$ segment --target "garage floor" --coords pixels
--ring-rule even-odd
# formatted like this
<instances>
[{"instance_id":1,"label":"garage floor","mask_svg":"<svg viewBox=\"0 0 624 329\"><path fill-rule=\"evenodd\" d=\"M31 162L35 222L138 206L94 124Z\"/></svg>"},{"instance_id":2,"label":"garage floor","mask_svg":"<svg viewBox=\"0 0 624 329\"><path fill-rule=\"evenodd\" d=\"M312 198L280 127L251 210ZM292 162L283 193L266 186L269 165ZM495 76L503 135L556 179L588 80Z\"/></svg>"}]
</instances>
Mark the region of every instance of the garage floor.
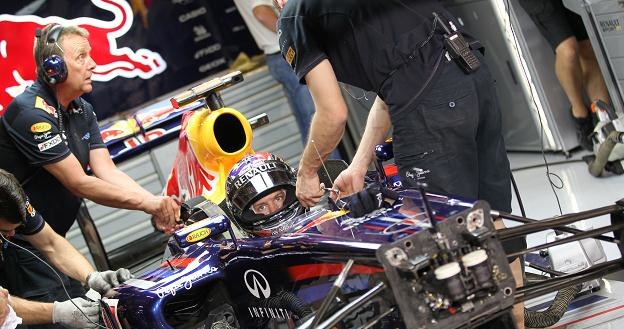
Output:
<instances>
[{"instance_id":1,"label":"garage floor","mask_svg":"<svg viewBox=\"0 0 624 329\"><path fill-rule=\"evenodd\" d=\"M585 164L580 158L588 152L575 152L570 159L560 154L546 154L552 179L555 184L564 187L553 192L548 181L546 167L542 153L508 153L514 175L527 216L536 219L540 219L560 215L555 194L559 199L562 213L577 212L611 204L615 201L624 198L624 176L614 176L603 178L595 178L590 175ZM624 273L611 274L608 280L600 280L601 288L598 292L581 297L574 301L565 315L553 328L624 328ZM609 225L608 217L602 217L582 222L578 228L585 229ZM553 298L552 294L528 302L527 306L538 310L549 306L549 300ZM620 251L613 245L604 242L602 246L608 260L620 258ZM540 232L526 237L529 246L545 243L548 233ZM513 214L520 214L519 206L514 195ZM556 174L559 179L551 174Z\"/></svg>"}]
</instances>

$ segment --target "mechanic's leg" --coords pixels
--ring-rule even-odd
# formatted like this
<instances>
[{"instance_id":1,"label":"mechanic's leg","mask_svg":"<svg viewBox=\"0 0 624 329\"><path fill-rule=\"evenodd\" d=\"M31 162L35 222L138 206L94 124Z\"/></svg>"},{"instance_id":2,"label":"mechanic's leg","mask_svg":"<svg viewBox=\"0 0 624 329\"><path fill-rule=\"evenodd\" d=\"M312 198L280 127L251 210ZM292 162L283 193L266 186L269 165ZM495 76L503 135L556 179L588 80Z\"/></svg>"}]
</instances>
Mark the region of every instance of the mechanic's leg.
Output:
<instances>
[{"instance_id":1,"label":"mechanic's leg","mask_svg":"<svg viewBox=\"0 0 624 329\"><path fill-rule=\"evenodd\" d=\"M501 116L493 80L485 63L482 68L473 76L476 86L479 105L479 129L476 137L478 146L479 158L479 198L487 200L493 209L507 212L511 212L511 172L505 149L502 133ZM503 247L507 253L525 249L527 245L523 237L503 242ZM520 257L509 261L511 268L517 286L521 286L523 282L523 276ZM524 308L522 303L514 306L513 310L516 326L520 329L524 329ZM497 220L493 223L497 229L504 228L503 220ZM483 57L477 54L480 59Z\"/></svg>"},{"instance_id":2,"label":"mechanic's leg","mask_svg":"<svg viewBox=\"0 0 624 329\"><path fill-rule=\"evenodd\" d=\"M555 71L558 79L572 107L572 113L575 118L583 118L587 117L589 113L583 98L583 74L579 57L579 46L576 37L569 37L561 42L555 49L556 54L555 67Z\"/></svg>"},{"instance_id":3,"label":"mechanic's leg","mask_svg":"<svg viewBox=\"0 0 624 329\"><path fill-rule=\"evenodd\" d=\"M583 77L583 81L587 95L592 102L596 100L601 100L607 103L610 103L610 99L604 79L599 67L594 51L589 40L584 40L578 41L579 49L580 62L582 69Z\"/></svg>"},{"instance_id":4,"label":"mechanic's leg","mask_svg":"<svg viewBox=\"0 0 624 329\"><path fill-rule=\"evenodd\" d=\"M516 287L521 287L524 283L524 274L523 276L521 261L522 261L521 257L518 257L510 263L511 270L516 283ZM518 303L513 306L513 313L517 328L520 329L525 329L524 320L524 303ZM502 219L498 218L500 219L495 220L494 223L496 229L500 229L505 228L505 226Z\"/></svg>"}]
</instances>

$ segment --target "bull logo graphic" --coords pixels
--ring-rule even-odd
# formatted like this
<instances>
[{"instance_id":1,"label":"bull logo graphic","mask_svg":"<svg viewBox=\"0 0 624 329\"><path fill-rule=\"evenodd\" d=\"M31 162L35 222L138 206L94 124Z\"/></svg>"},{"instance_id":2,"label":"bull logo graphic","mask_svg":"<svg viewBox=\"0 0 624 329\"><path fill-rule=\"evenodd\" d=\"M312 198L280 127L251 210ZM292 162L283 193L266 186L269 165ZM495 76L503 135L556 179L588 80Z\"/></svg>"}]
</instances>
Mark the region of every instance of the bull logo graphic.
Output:
<instances>
[{"instance_id":1,"label":"bull logo graphic","mask_svg":"<svg viewBox=\"0 0 624 329\"><path fill-rule=\"evenodd\" d=\"M271 291L270 286L267 280L261 272L251 269L244 272L244 280L247 287L250 293L257 298L266 298L270 297Z\"/></svg>"},{"instance_id":2,"label":"bull logo graphic","mask_svg":"<svg viewBox=\"0 0 624 329\"><path fill-rule=\"evenodd\" d=\"M57 16L43 17L32 15L16 15L0 14L0 78L0 114L5 110L10 101L36 80L35 63L32 55L33 51L35 30L51 23L66 25L76 25L86 29L90 35L89 39L93 49L91 55L97 65L92 76L93 81L108 81L116 77L148 79L164 71L167 67L166 63L159 54L148 49L140 49L134 50L126 47L118 48L117 39L127 33L132 25L133 17L130 5L124 0L90 0L94 5L113 14L114 18L110 22L87 17L81 17L73 19L65 19Z\"/></svg>"}]
</instances>

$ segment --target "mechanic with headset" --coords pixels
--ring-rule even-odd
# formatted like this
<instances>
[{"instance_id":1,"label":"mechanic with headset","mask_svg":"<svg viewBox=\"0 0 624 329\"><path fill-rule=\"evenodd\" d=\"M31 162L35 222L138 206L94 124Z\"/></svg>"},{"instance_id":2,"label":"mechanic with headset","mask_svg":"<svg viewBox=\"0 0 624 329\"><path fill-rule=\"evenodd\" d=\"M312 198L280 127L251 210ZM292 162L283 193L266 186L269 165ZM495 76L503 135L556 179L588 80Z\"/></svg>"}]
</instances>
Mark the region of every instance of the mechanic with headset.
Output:
<instances>
[{"instance_id":1,"label":"mechanic with headset","mask_svg":"<svg viewBox=\"0 0 624 329\"><path fill-rule=\"evenodd\" d=\"M65 235L74 222L79 209L82 197L107 206L145 211L153 216L158 229L164 231L174 231L180 207L172 198L163 196L155 196L141 187L114 165L100 135L96 118L91 105L83 100L80 96L93 90L91 78L96 65L90 54L91 49L87 30L74 26L49 25L36 33L34 52L37 70L37 81L9 104L1 120L0 127L0 167L14 175L23 187L31 202L46 219L53 230L61 236ZM65 296L41 294L50 290L57 291L59 287L58 281L48 268L33 260L30 255L17 248L9 247L3 251L4 259L0 259L0 284L15 295L41 301L64 300ZM72 279L71 289L72 297L82 293L82 286ZM16 236L14 243L32 249L28 241ZM87 166L95 176L86 175Z\"/></svg>"},{"instance_id":2,"label":"mechanic with headset","mask_svg":"<svg viewBox=\"0 0 624 329\"><path fill-rule=\"evenodd\" d=\"M102 295L106 294L110 289L132 277L127 269L122 268L116 271L96 272L91 265L67 240L56 233L44 220L41 215L30 203L24 191L14 176L0 168L0 232L3 244L0 253L0 258L9 257L5 252L10 240L21 239L29 242L36 248L56 267L69 276L86 284L87 288L92 288ZM22 318L25 325L48 324L56 323L71 328L93 328L99 319L99 303L79 297L61 302L47 303L42 303L11 296L8 302L17 315ZM14 264L8 266L5 272L9 277L9 281L23 281L29 278L20 278L21 272ZM52 297L56 295L64 295L63 288L54 291L55 282L50 282L48 289L39 291L39 294L48 294ZM55 274L50 280L57 281ZM0 294L1 300L4 290ZM23 284L32 283L27 281Z\"/></svg>"},{"instance_id":3,"label":"mechanic with headset","mask_svg":"<svg viewBox=\"0 0 624 329\"><path fill-rule=\"evenodd\" d=\"M275 5L282 10L278 23L281 52L301 81L307 84L316 105L316 111L310 128L310 140L303 153L297 176L297 198L307 207L314 205L323 194L317 173L323 161L340 140L345 128L348 112L338 81L377 93L377 97L370 111L364 134L352 163L335 181L333 188L345 194L351 194L363 189L364 176L372 159L375 145L382 143L392 125L394 156L404 187L414 187L420 182L428 184L430 191L489 201L494 209L511 212L511 174L501 131L501 116L496 97L493 80L478 51L478 43L469 44L455 19L437 0L351 0L343 1L321 0L276 0ZM505 246L507 251L524 249L525 241L521 239ZM515 314L521 325L523 312L518 307ZM521 274L519 259L511 264Z\"/></svg>"}]
</instances>

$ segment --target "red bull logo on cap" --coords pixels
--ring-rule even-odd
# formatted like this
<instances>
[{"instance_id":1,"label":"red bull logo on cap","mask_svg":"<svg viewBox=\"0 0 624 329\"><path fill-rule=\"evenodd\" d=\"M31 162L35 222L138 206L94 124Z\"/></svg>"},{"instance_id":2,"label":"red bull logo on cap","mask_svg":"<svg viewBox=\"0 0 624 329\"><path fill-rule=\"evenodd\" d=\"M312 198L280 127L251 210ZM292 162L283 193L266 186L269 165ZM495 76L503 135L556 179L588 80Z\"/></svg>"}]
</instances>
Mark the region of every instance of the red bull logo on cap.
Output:
<instances>
[{"instance_id":1,"label":"red bull logo on cap","mask_svg":"<svg viewBox=\"0 0 624 329\"><path fill-rule=\"evenodd\" d=\"M167 66L160 54L144 48L133 50L127 47L118 47L117 39L128 32L133 22L133 14L130 6L126 0L91 0L92 4L113 14L113 19L108 21L101 20L89 17L81 17L73 19L65 19L57 16L43 17L32 15L16 15L0 14L0 81L0 114L4 111L11 100L25 90L36 78L36 66L32 55L35 38L35 30L51 23L66 25L76 25L86 29L90 34L89 39L92 46L91 55L97 65L93 73L92 80L97 81L108 81L116 77L149 79L155 75L163 72Z\"/></svg>"}]
</instances>

